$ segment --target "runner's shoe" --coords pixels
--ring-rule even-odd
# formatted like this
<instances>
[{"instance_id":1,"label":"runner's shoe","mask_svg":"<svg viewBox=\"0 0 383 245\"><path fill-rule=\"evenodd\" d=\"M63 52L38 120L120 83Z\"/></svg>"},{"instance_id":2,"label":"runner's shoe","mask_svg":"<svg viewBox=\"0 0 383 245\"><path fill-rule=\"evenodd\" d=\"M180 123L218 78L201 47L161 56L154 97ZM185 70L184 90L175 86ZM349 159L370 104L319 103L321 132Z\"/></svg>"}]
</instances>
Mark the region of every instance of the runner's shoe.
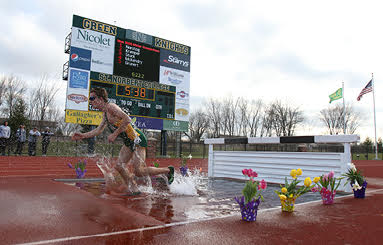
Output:
<instances>
[{"instance_id":1,"label":"runner's shoe","mask_svg":"<svg viewBox=\"0 0 383 245\"><path fill-rule=\"evenodd\" d=\"M169 185L173 183L172 182L174 181L174 167L172 166L168 166L169 170L170 170L168 174L167 173L168 183Z\"/></svg>"}]
</instances>

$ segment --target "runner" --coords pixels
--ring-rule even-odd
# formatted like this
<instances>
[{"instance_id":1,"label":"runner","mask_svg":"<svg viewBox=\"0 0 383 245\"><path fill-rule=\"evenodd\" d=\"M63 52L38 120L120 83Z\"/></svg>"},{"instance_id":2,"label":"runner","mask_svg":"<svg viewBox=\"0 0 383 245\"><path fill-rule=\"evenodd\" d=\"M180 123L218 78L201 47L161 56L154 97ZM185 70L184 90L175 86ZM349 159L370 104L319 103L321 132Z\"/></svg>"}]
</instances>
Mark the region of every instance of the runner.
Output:
<instances>
[{"instance_id":1,"label":"runner","mask_svg":"<svg viewBox=\"0 0 383 245\"><path fill-rule=\"evenodd\" d=\"M134 195L140 193L137 184L134 180L134 175L139 177L146 176L166 174L168 178L168 183L171 184L174 178L174 167L170 166L166 168L147 167L145 162L146 156L147 139L143 133L138 129L133 129L131 123L131 119L120 107L113 103L109 103L107 91L103 88L93 88L90 93L89 102L93 108L97 109L103 112L103 117L102 121L98 127L91 131L86 133L81 133L77 132L73 134L72 139L75 140L80 140L86 138L90 138L101 134L107 126L110 129L111 133L108 137L108 142L114 142L118 136L122 138L124 143L120 151L117 163L114 167L122 177L125 183L125 189L126 195ZM134 174L128 170L129 165L132 165ZM128 189L130 185L131 190Z\"/></svg>"}]
</instances>

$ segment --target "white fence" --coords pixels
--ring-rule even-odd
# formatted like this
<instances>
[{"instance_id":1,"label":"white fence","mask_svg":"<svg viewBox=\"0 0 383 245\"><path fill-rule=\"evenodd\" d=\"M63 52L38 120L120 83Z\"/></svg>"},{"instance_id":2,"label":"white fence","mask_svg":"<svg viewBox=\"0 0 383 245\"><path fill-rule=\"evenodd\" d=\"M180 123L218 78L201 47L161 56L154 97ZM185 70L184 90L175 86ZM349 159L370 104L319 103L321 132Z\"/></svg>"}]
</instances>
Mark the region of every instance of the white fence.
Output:
<instances>
[{"instance_id":1,"label":"white fence","mask_svg":"<svg viewBox=\"0 0 383 245\"><path fill-rule=\"evenodd\" d=\"M298 179L303 180L307 177L313 178L329 172L333 170L337 178L348 170L348 165L351 161L350 143L359 141L359 136L355 135L337 135L335 136L273 137L251 138L241 138L227 139L223 138L211 139L206 139L204 144L209 144L208 173L208 177L223 177L237 179L246 179L241 170L250 168L258 173L258 180L264 179L268 182L275 183L284 183L285 177L291 180L290 173L291 169L302 168L303 174ZM342 143L344 146L344 153L317 152L280 152L258 151L213 151L213 144L232 144L234 143L261 144L299 143ZM348 185L344 186L345 180L342 180L338 190L350 192L352 188Z\"/></svg>"}]
</instances>

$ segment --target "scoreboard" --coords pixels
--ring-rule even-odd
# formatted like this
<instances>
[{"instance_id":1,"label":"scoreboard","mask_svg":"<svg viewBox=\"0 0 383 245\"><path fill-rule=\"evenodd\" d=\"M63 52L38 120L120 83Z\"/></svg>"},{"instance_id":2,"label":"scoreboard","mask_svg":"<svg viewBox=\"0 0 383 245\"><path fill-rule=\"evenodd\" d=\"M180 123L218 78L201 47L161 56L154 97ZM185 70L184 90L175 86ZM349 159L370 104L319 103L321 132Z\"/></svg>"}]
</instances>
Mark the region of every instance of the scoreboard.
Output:
<instances>
[{"instance_id":1,"label":"scoreboard","mask_svg":"<svg viewBox=\"0 0 383 245\"><path fill-rule=\"evenodd\" d=\"M136 117L136 125L141 128L165 130L187 131L189 115L190 79L190 54L191 48L188 46L128 29L125 29L83 17L74 15L72 26L66 108L66 122L98 125L101 119L100 112L92 108L88 101L90 90L95 87L103 87L108 91L109 102L115 103L132 117Z\"/></svg>"},{"instance_id":2,"label":"scoreboard","mask_svg":"<svg viewBox=\"0 0 383 245\"><path fill-rule=\"evenodd\" d=\"M175 110L175 99L176 87L159 83L139 80L137 79L128 78L105 74L95 73L91 73L90 87L101 87L106 89L108 93L110 101L117 104L124 110L134 116L142 116L163 119L169 119L174 120ZM93 110L91 106L89 110Z\"/></svg>"}]
</instances>

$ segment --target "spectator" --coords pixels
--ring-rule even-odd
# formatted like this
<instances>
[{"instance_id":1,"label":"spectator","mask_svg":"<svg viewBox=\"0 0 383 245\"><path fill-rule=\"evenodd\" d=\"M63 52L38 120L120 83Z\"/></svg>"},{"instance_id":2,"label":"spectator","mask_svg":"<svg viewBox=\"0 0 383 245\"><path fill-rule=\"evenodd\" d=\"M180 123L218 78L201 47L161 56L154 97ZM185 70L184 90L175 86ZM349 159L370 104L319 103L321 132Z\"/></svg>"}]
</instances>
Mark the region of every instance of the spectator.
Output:
<instances>
[{"instance_id":1,"label":"spectator","mask_svg":"<svg viewBox=\"0 0 383 245\"><path fill-rule=\"evenodd\" d=\"M34 127L31 131L30 129L28 140L28 152L29 156L35 156L36 154L36 145L38 137L41 135L39 131L38 131L36 127Z\"/></svg>"},{"instance_id":2,"label":"spectator","mask_svg":"<svg viewBox=\"0 0 383 245\"><path fill-rule=\"evenodd\" d=\"M46 156L49 143L50 143L50 139L53 134L52 132L51 134L49 127L47 127L44 129L46 130L41 133L42 137L42 156Z\"/></svg>"},{"instance_id":3,"label":"spectator","mask_svg":"<svg viewBox=\"0 0 383 245\"><path fill-rule=\"evenodd\" d=\"M5 121L0 127L0 146L2 155L5 156L5 151L7 146L8 148L8 156L9 154L9 150L10 148L9 143L10 133L11 131L9 126L8 125L8 121Z\"/></svg>"},{"instance_id":4,"label":"spectator","mask_svg":"<svg viewBox=\"0 0 383 245\"><path fill-rule=\"evenodd\" d=\"M25 127L24 125L20 125L19 128L16 133L17 147L15 154L21 155L23 151L23 147L26 140L26 134Z\"/></svg>"}]
</instances>

